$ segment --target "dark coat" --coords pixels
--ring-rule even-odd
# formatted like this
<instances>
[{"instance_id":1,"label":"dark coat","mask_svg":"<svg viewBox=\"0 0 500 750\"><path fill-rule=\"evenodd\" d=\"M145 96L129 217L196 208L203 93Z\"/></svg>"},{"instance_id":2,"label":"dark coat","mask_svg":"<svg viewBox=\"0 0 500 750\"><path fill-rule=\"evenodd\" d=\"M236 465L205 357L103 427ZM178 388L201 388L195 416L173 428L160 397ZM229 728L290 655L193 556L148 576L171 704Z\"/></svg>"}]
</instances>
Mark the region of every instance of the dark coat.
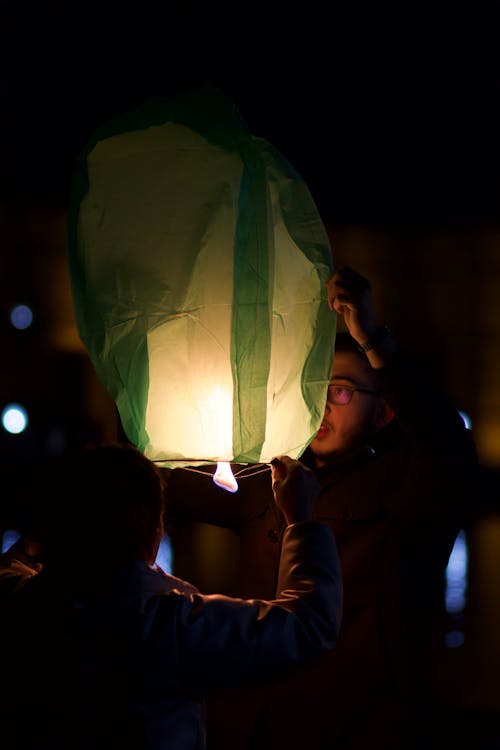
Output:
<instances>
[{"instance_id":1,"label":"dark coat","mask_svg":"<svg viewBox=\"0 0 500 750\"><path fill-rule=\"evenodd\" d=\"M90 588L82 589L73 582L70 561L63 571L50 569L49 563L39 574L8 554L0 555L0 584L3 687L0 715L2 746L22 750L90 749L99 750L198 750L205 748L204 697L216 688L233 688L285 673L298 664L317 659L335 644L341 619L341 586L338 556L331 531L316 521L306 521L287 527L283 540L278 587L282 595L277 599L244 601L216 595L203 596L190 584L139 561L121 567L112 576L104 562L98 580L93 579Z\"/></svg>"},{"instance_id":2,"label":"dark coat","mask_svg":"<svg viewBox=\"0 0 500 750\"><path fill-rule=\"evenodd\" d=\"M312 750L377 747L409 749L422 743L430 750L432 733L429 727L434 660L442 641L445 614L443 603L445 569L458 531L466 524L477 489L478 467L473 440L456 408L445 398L428 372L400 352L380 374L382 392L398 416L369 445L316 471L322 488L315 515L333 528L340 556L344 591L343 619L337 648L311 667L299 670L294 676L258 691L220 696L209 705L209 749L286 747ZM272 507L269 473L241 480L239 494L230 496L200 475L174 469L171 478L171 518L190 518L231 528L240 536L239 594L246 596L271 596L274 589L283 523ZM312 457L307 450L301 459L312 466Z\"/></svg>"}]
</instances>

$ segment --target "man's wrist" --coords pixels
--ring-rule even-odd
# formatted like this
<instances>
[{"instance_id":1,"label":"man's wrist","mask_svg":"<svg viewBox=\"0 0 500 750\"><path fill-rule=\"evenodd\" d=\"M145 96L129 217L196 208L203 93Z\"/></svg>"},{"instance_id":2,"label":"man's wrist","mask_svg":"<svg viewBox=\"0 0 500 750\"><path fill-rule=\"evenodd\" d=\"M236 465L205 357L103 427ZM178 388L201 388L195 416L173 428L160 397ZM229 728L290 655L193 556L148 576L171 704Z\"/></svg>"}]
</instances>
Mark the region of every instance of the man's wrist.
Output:
<instances>
[{"instance_id":1,"label":"man's wrist","mask_svg":"<svg viewBox=\"0 0 500 750\"><path fill-rule=\"evenodd\" d=\"M361 353L365 354L371 350L377 347L391 335L391 332L389 328L386 324L378 326L372 336L363 344L358 343L357 346Z\"/></svg>"}]
</instances>

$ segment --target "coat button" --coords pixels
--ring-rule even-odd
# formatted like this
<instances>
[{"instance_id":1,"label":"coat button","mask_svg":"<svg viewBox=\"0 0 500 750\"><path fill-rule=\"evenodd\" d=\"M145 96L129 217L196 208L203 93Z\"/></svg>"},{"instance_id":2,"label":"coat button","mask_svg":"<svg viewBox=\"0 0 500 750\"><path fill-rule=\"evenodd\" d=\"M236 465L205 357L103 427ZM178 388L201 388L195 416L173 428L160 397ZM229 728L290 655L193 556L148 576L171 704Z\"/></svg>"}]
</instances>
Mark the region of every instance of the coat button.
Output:
<instances>
[{"instance_id":1,"label":"coat button","mask_svg":"<svg viewBox=\"0 0 500 750\"><path fill-rule=\"evenodd\" d=\"M269 529L267 533L267 538L270 542L275 543L277 543L279 539L279 535L275 529Z\"/></svg>"}]
</instances>

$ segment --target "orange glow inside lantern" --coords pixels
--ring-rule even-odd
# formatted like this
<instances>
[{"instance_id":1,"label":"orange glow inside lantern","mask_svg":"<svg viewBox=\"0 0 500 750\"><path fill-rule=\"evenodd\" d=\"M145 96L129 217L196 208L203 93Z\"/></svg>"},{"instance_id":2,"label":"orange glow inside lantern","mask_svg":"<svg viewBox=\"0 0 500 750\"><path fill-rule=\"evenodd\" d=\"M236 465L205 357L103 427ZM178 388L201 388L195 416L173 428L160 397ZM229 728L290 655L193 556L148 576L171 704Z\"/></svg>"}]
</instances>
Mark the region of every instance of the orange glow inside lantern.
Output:
<instances>
[{"instance_id":1,"label":"orange glow inside lantern","mask_svg":"<svg viewBox=\"0 0 500 750\"><path fill-rule=\"evenodd\" d=\"M175 469L216 463L215 483L233 492L238 487L229 464L266 464L279 453L299 457L321 424L333 357L336 317L328 308L325 283L333 268L328 237L308 189L296 171L272 145L251 134L231 101L210 87L147 104L96 131L82 155L72 192L68 214L68 250L78 330L100 379L116 403L126 437L155 462Z\"/></svg>"}]
</instances>

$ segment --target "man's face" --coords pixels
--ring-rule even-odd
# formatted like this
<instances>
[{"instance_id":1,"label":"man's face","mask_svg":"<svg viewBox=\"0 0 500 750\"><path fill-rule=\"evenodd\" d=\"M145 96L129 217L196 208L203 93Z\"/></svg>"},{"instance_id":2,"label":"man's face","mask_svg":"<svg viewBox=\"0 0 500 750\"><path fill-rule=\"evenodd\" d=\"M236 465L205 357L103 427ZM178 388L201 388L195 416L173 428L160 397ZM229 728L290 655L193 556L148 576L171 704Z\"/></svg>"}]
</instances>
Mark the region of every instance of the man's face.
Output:
<instances>
[{"instance_id":1,"label":"man's face","mask_svg":"<svg viewBox=\"0 0 500 750\"><path fill-rule=\"evenodd\" d=\"M335 356L325 412L321 427L309 446L316 458L317 467L324 465L331 456L344 454L369 441L371 437L383 424L383 402L377 391L376 374L353 352L336 352ZM362 388L376 393L353 391L349 403L335 405L332 401L335 386L345 386L349 388Z\"/></svg>"}]
</instances>

